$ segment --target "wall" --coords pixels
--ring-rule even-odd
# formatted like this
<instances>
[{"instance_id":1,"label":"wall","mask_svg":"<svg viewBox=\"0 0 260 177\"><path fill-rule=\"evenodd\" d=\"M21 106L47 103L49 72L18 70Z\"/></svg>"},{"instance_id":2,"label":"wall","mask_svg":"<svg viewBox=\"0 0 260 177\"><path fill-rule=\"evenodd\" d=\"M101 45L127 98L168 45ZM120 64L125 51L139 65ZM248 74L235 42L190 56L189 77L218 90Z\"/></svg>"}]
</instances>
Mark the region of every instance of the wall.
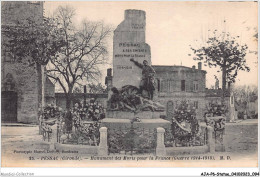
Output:
<instances>
[{"instance_id":1,"label":"wall","mask_svg":"<svg viewBox=\"0 0 260 177\"><path fill-rule=\"evenodd\" d=\"M2 77L6 76L6 74L11 73L13 76L15 83L15 90L17 93L18 98L17 103L17 120L18 122L29 123L33 123L37 122L38 114L38 75L36 69L33 67L28 67L25 63L24 65L20 63L6 63L6 61L2 67L4 68L2 73Z\"/></svg>"},{"instance_id":2,"label":"wall","mask_svg":"<svg viewBox=\"0 0 260 177\"><path fill-rule=\"evenodd\" d=\"M180 66L164 66L154 65L152 66L156 72L156 76L157 80L160 84L159 92L167 92L167 94L174 92L182 92L181 85L182 80L185 80L185 90L184 92L193 92L191 93L205 92L205 81L206 71L202 70L194 69L188 67ZM198 88L194 89L194 85L196 83L197 87Z\"/></svg>"},{"instance_id":3,"label":"wall","mask_svg":"<svg viewBox=\"0 0 260 177\"><path fill-rule=\"evenodd\" d=\"M38 120L38 109L40 97L39 94L41 86L40 85L41 81L40 78L39 68L34 66L29 67L27 63L26 64L27 58L22 59L23 63L21 62L14 61L13 57L3 45L6 40L5 32L6 31L2 30L1 37L1 78L2 82L1 86L4 87L3 82L7 74L11 73L14 79L15 85L15 93L16 91L18 96L17 107L17 121L25 123L36 123ZM29 17L35 20L41 20L43 16L43 2L29 3L31 2L2 2L1 11L2 18L1 19L2 27L6 25L12 25L18 22L24 21Z\"/></svg>"},{"instance_id":4,"label":"wall","mask_svg":"<svg viewBox=\"0 0 260 177\"><path fill-rule=\"evenodd\" d=\"M86 102L89 103L91 99L96 99L96 102L100 103L102 105L106 108L107 106L108 95L106 94L87 94L86 97ZM66 110L66 98L64 93L55 93L56 105L56 106L60 107L64 110ZM84 94L82 93L74 93L74 100L72 102L71 106L72 108L74 104L78 102L83 102L84 98Z\"/></svg>"},{"instance_id":5,"label":"wall","mask_svg":"<svg viewBox=\"0 0 260 177\"><path fill-rule=\"evenodd\" d=\"M50 80L47 76L46 78L45 87L45 98L46 104L51 104L55 105L55 86Z\"/></svg>"},{"instance_id":6,"label":"wall","mask_svg":"<svg viewBox=\"0 0 260 177\"><path fill-rule=\"evenodd\" d=\"M9 1L10 2L4 1L6 2L1 2L1 14L2 18L1 19L1 23L2 25L6 25L17 24L17 22L25 22L27 18L31 18L33 20L37 21L42 19L43 15L43 2L38 1L38 2L21 1L17 1L13 2Z\"/></svg>"},{"instance_id":7,"label":"wall","mask_svg":"<svg viewBox=\"0 0 260 177\"><path fill-rule=\"evenodd\" d=\"M156 72L157 86L155 96L155 100L159 102L164 105L167 110L167 103L171 101L173 102L173 108L182 101L186 100L192 105L197 108L197 118L203 121L203 117L205 109L205 80L206 72L203 70L198 70L198 69L181 66L164 66L154 65L153 67ZM182 92L181 85L182 80L185 80L185 91ZM194 86L196 83L196 89Z\"/></svg>"},{"instance_id":8,"label":"wall","mask_svg":"<svg viewBox=\"0 0 260 177\"><path fill-rule=\"evenodd\" d=\"M179 101L184 101L184 100L189 102L189 104L194 105L194 102L197 102L198 104L198 106L196 110L196 115L197 119L202 120L204 120L204 117L203 117L205 110L205 98L203 97L184 97L181 95L177 96L171 97L159 97L157 101L164 105L166 109L165 114L166 116L167 114L167 103L171 101L173 102L173 109L181 102Z\"/></svg>"}]
</instances>

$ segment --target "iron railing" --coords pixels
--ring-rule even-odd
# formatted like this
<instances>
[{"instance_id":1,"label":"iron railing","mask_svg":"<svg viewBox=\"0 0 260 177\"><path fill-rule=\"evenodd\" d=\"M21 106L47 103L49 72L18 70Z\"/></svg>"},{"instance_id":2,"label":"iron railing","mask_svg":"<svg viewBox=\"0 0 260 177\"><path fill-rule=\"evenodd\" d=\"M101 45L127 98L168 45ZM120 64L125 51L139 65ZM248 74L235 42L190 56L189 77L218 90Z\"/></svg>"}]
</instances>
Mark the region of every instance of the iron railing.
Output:
<instances>
[{"instance_id":1,"label":"iron railing","mask_svg":"<svg viewBox=\"0 0 260 177\"><path fill-rule=\"evenodd\" d=\"M109 128L108 131L108 147L109 153L111 153L116 154L114 153L123 154L129 154L130 152L130 155L137 154L147 154L147 153L151 154L155 154L156 142L156 129L142 128L139 127L135 128L132 122L130 127Z\"/></svg>"}]
</instances>

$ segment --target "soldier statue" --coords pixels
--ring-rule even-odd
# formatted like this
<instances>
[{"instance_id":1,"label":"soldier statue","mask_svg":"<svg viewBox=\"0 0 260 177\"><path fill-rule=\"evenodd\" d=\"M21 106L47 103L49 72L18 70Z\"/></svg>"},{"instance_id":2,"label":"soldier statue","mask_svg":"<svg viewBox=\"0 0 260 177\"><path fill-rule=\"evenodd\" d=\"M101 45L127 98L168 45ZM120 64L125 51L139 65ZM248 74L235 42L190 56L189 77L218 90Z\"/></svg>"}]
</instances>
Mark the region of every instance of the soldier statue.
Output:
<instances>
[{"instance_id":1,"label":"soldier statue","mask_svg":"<svg viewBox=\"0 0 260 177\"><path fill-rule=\"evenodd\" d=\"M154 69L150 66L148 64L147 60L144 60L142 64L136 61L132 58L129 60L131 61L137 66L142 69L142 79L140 85L140 94L142 95L143 90L145 90L149 93L148 94L149 99L153 100L153 93L155 89L155 78L154 80L155 73Z\"/></svg>"}]
</instances>

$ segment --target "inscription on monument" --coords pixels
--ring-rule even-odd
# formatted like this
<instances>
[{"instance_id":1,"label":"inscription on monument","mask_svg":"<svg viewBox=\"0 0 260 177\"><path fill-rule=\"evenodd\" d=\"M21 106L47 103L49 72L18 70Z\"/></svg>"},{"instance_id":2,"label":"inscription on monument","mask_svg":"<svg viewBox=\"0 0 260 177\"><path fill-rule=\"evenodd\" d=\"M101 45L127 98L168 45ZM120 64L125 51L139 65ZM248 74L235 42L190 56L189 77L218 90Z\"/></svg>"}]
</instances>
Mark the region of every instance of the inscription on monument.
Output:
<instances>
[{"instance_id":1,"label":"inscription on monument","mask_svg":"<svg viewBox=\"0 0 260 177\"><path fill-rule=\"evenodd\" d=\"M132 24L132 29L144 29L145 25L146 24Z\"/></svg>"},{"instance_id":2,"label":"inscription on monument","mask_svg":"<svg viewBox=\"0 0 260 177\"><path fill-rule=\"evenodd\" d=\"M124 21L120 24L114 32L114 40L113 47L114 45L113 54L113 86L119 89L123 86L127 85L131 85L139 87L142 75L141 73L141 69L134 65L130 60L132 58L142 64L144 60L147 60L149 65L151 64L151 60L150 47L149 45L145 43L145 12L140 10L125 10L125 17Z\"/></svg>"},{"instance_id":3,"label":"inscription on monument","mask_svg":"<svg viewBox=\"0 0 260 177\"><path fill-rule=\"evenodd\" d=\"M121 65L117 66L117 69L132 69L132 66L119 66Z\"/></svg>"}]
</instances>

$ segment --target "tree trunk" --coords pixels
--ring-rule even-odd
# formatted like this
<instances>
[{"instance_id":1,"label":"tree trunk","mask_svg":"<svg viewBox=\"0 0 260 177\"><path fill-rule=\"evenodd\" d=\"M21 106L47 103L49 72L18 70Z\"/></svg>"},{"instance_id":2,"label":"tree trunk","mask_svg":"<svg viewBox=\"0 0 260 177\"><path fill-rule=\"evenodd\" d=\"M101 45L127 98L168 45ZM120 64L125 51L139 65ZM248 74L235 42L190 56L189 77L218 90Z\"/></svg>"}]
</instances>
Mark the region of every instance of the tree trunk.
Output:
<instances>
[{"instance_id":1,"label":"tree trunk","mask_svg":"<svg viewBox=\"0 0 260 177\"><path fill-rule=\"evenodd\" d=\"M72 112L70 111L71 105L71 94L67 93L69 94L66 94L66 108L65 121L66 129L67 133L71 133L72 131L72 121L73 117L72 116Z\"/></svg>"},{"instance_id":2,"label":"tree trunk","mask_svg":"<svg viewBox=\"0 0 260 177\"><path fill-rule=\"evenodd\" d=\"M43 65L41 65L41 73L42 79L41 77L42 82L41 86L42 84L42 101L41 99L42 103L42 112L45 106L45 66Z\"/></svg>"},{"instance_id":3,"label":"tree trunk","mask_svg":"<svg viewBox=\"0 0 260 177\"><path fill-rule=\"evenodd\" d=\"M69 111L71 107L71 105L73 98L72 88L70 87L69 86L69 90L67 94L66 95L66 107L67 111Z\"/></svg>"},{"instance_id":4,"label":"tree trunk","mask_svg":"<svg viewBox=\"0 0 260 177\"><path fill-rule=\"evenodd\" d=\"M66 108L67 112L70 111L71 105L71 95L69 94L67 95L66 96Z\"/></svg>"},{"instance_id":5,"label":"tree trunk","mask_svg":"<svg viewBox=\"0 0 260 177\"><path fill-rule=\"evenodd\" d=\"M226 67L222 67L222 97L223 101L224 101L226 90Z\"/></svg>"}]
</instances>

